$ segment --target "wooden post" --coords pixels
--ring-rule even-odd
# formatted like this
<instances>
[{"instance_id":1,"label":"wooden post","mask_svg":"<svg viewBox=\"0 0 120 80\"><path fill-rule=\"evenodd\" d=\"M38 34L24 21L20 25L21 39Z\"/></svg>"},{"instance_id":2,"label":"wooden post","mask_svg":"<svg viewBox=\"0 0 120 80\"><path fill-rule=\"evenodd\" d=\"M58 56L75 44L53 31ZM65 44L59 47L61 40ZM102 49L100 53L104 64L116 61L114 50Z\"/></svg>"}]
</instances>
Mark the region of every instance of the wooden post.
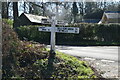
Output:
<instances>
[{"instance_id":1,"label":"wooden post","mask_svg":"<svg viewBox=\"0 0 120 80\"><path fill-rule=\"evenodd\" d=\"M51 30L51 42L50 40L51 44L50 42L51 46L51 51L50 49L51 54L54 53L55 53L55 17L52 17Z\"/></svg>"},{"instance_id":2,"label":"wooden post","mask_svg":"<svg viewBox=\"0 0 120 80\"><path fill-rule=\"evenodd\" d=\"M47 76L50 77L52 76L51 72L52 74L54 68L53 65L53 64L55 57L55 53L56 55L55 50L55 16L52 17L51 30L51 42L50 40L51 47L49 56L48 60L47 73L48 71Z\"/></svg>"}]
</instances>

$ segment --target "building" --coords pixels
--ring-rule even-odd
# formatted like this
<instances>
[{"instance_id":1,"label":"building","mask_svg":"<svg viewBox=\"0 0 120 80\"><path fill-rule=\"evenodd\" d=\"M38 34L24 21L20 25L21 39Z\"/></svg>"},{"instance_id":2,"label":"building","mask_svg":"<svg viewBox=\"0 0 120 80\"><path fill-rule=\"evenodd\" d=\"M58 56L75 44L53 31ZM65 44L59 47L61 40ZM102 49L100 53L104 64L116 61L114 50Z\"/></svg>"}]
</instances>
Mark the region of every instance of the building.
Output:
<instances>
[{"instance_id":1,"label":"building","mask_svg":"<svg viewBox=\"0 0 120 80\"><path fill-rule=\"evenodd\" d=\"M102 17L102 18L98 24L105 23L120 23L120 11L106 11L106 13L105 11Z\"/></svg>"},{"instance_id":2,"label":"building","mask_svg":"<svg viewBox=\"0 0 120 80\"><path fill-rule=\"evenodd\" d=\"M51 21L50 21L49 17L40 16L31 14L22 13L19 17L19 23L17 23L21 26L32 25L51 25ZM63 21L63 20L59 20L59 22L58 20L56 25L66 25L68 24Z\"/></svg>"},{"instance_id":3,"label":"building","mask_svg":"<svg viewBox=\"0 0 120 80\"><path fill-rule=\"evenodd\" d=\"M51 23L48 21L50 19L47 17L35 15L23 13L19 16L19 22L20 26L31 25L44 25L42 24L47 25Z\"/></svg>"}]
</instances>

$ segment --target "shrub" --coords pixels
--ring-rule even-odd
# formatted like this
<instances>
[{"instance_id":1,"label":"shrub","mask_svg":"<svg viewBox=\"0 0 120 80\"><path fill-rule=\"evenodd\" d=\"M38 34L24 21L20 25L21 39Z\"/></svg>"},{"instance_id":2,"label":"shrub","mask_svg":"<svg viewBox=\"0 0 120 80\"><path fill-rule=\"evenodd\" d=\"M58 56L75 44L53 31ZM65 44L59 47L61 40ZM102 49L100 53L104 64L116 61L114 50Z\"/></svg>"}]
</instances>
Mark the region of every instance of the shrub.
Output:
<instances>
[{"instance_id":1,"label":"shrub","mask_svg":"<svg viewBox=\"0 0 120 80\"><path fill-rule=\"evenodd\" d=\"M56 44L61 44L76 45L98 45L97 43L99 43L99 45L115 45L119 45L120 41L120 38L118 34L120 33L120 24L72 24L68 26L65 27L78 27L80 28L80 32L79 34L63 33L56 33ZM17 31L20 38L22 39L26 38L24 39L36 41L42 43L49 44L50 38L50 32L42 32L38 31L37 26L22 26L18 28L18 31ZM113 44L114 43L116 44Z\"/></svg>"},{"instance_id":2,"label":"shrub","mask_svg":"<svg viewBox=\"0 0 120 80\"><path fill-rule=\"evenodd\" d=\"M8 25L6 21L3 21L2 24L2 55L3 53L2 60L2 64L3 62L2 66L3 64L2 69L3 72L2 77L4 79L8 79L12 77L17 76L19 72L19 75L23 74L22 70L20 69L23 67L25 67L29 65L34 63L36 60L37 59L42 59L47 57L47 53L45 54L41 51L44 51L45 47L43 46L45 45L39 44L39 46L34 46L36 45L32 43L34 42L28 42L19 40L18 36L17 35L13 29L12 29L10 25Z\"/></svg>"},{"instance_id":3,"label":"shrub","mask_svg":"<svg viewBox=\"0 0 120 80\"><path fill-rule=\"evenodd\" d=\"M11 26L12 29L13 21L14 20L8 19L2 19L2 21L7 23L7 24Z\"/></svg>"}]
</instances>

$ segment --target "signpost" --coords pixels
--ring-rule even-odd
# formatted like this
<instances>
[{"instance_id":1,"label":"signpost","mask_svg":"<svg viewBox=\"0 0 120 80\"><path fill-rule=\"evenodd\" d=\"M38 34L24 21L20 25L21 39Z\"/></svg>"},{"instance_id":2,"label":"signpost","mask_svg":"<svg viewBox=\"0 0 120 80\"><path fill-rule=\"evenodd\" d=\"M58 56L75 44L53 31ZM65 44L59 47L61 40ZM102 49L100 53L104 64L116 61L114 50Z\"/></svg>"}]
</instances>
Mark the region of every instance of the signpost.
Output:
<instances>
[{"instance_id":1,"label":"signpost","mask_svg":"<svg viewBox=\"0 0 120 80\"><path fill-rule=\"evenodd\" d=\"M55 27L55 32L64 33L75 33L75 34L79 33L79 28L75 27ZM50 32L51 32L51 27L39 27L39 29L38 27L39 31Z\"/></svg>"},{"instance_id":2,"label":"signpost","mask_svg":"<svg viewBox=\"0 0 120 80\"><path fill-rule=\"evenodd\" d=\"M56 55L55 50L55 34L56 32L65 33L79 33L79 28L73 27L54 27L57 25L64 25L66 24L62 21L57 21L55 20L55 16L59 15L58 14L58 7L56 7L56 14L53 14L49 13L49 16L53 17L51 18L53 19L47 22L48 24L50 22L51 23L51 27L39 27L38 30L41 31L47 32L51 32L51 39L50 40L51 48L48 60L48 68L46 69L51 70L53 69L53 64L55 57L55 53ZM57 2L56 4L58 4ZM57 20L57 17L56 18Z\"/></svg>"},{"instance_id":3,"label":"signpost","mask_svg":"<svg viewBox=\"0 0 120 80\"><path fill-rule=\"evenodd\" d=\"M51 42L50 40L51 44L50 42L51 46L51 50L50 51L55 53L55 34L56 32L63 33L71 33L78 34L79 32L79 28L77 27L55 27L56 23L55 19L53 18L52 20L51 27L39 27L38 30L40 31L47 32L51 32Z\"/></svg>"},{"instance_id":4,"label":"signpost","mask_svg":"<svg viewBox=\"0 0 120 80\"><path fill-rule=\"evenodd\" d=\"M65 33L74 33L78 34L79 32L79 28L75 27L56 27L56 32Z\"/></svg>"},{"instance_id":5,"label":"signpost","mask_svg":"<svg viewBox=\"0 0 120 80\"><path fill-rule=\"evenodd\" d=\"M51 32L51 27L39 27L38 30L41 31L47 32Z\"/></svg>"}]
</instances>

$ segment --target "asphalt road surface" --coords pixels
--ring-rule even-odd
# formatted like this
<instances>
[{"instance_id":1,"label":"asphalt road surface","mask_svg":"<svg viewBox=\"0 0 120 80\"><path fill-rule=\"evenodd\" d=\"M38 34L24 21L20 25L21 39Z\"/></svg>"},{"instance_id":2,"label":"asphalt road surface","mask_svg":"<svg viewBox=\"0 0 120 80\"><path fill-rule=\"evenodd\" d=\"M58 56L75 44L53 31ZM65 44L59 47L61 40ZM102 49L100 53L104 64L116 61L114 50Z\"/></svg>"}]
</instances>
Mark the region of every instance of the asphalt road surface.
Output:
<instances>
[{"instance_id":1,"label":"asphalt road surface","mask_svg":"<svg viewBox=\"0 0 120 80\"><path fill-rule=\"evenodd\" d=\"M89 46L91 47L87 47L73 46L56 46L56 50L57 50L61 52L75 56L84 57L89 57L98 59L102 59L111 60L118 61L118 47L116 46L91 46L93 47ZM49 45L48 47L50 47Z\"/></svg>"}]
</instances>

